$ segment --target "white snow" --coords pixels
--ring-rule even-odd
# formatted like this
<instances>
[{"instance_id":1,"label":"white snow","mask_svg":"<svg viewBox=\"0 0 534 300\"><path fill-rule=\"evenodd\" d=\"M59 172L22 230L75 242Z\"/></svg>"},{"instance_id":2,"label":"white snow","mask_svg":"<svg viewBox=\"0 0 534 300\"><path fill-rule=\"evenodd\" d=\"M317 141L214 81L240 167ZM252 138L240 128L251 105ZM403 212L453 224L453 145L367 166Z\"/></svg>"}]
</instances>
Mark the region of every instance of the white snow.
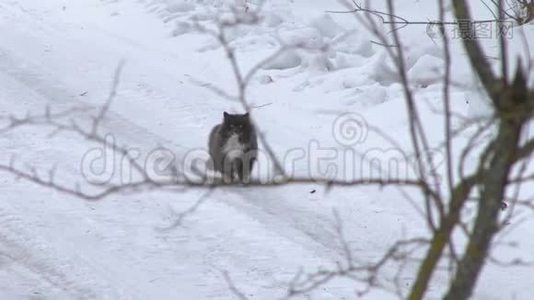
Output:
<instances>
[{"instance_id":1,"label":"white snow","mask_svg":"<svg viewBox=\"0 0 534 300\"><path fill-rule=\"evenodd\" d=\"M316 184L261 188L218 188L179 226L170 228L179 213L193 205L206 191L150 191L114 196L95 202L86 201L35 185L2 172L0 182L0 299L235 299L221 273L226 270L238 288L251 299L277 299L285 294L288 283L302 267L305 272L332 267L345 256L335 226L333 209L339 213L348 243L357 261L376 260L397 238L427 235L424 220L397 188L335 188L328 191ZM122 60L126 61L116 97L99 131L110 134L117 144L126 145L146 160L163 148L179 162L197 149L205 149L210 128L220 122L222 111L241 112L240 104L223 98L193 81L200 80L236 93L231 67L219 45L211 38L194 30L193 20L207 23L235 1L201 0L102 1L20 0L0 2L0 115L41 114L48 105L55 112L75 107L84 108L79 114L82 126L90 123L82 117L106 102L116 65ZM297 174L316 175L339 170L331 161L313 162L313 141L325 150L349 151L331 134L337 117L346 112L356 113L397 140L400 147L410 148L402 89L384 47L371 43L372 38L349 14L327 14L326 10L343 10L336 0L270 0L263 6L265 17L260 25L236 30L228 36L243 70L250 68L285 44L318 48L331 45L320 51L288 51L259 72L247 93L258 125L279 157ZM84 181L81 170L84 155L105 149L72 133L60 133L50 138L51 130L43 127L25 127L0 135L0 158L5 163L15 154L17 167L34 166L43 173L57 165L57 180L70 185ZM442 142L442 124L436 121L436 108L440 109L442 55L435 41L427 38L425 26L409 26L399 32L405 44L408 73L413 82L425 124L436 124L426 129L433 146ZM489 263L476 288L475 299L532 299L534 268L503 268ZM458 39L453 41L453 109L461 115L476 116L488 113ZM495 254L502 259L533 259L532 214L520 213ZM354 299L362 284L341 279L332 281L309 295L310 299ZM370 131L352 150L380 157L396 157L395 148ZM419 20L436 19L437 11L434 2L405 0L406 5L398 5L398 14ZM122 169L122 157L103 155L110 161L98 161L94 168L104 167L100 176L110 176L115 180L128 180L130 170ZM437 298L448 286L448 273L440 270L433 279L428 298ZM414 281L417 264L407 264L402 289L407 292ZM369 299L394 299L393 294L378 290L365 295ZM365 161L356 161L353 178L369 171ZM521 39L511 39L511 53L522 53ZM383 274L392 279L398 266L387 265ZM270 170L260 163L255 176L265 176ZM495 39L483 43L495 55ZM524 26L527 37L534 36L534 25ZM419 198L415 190L406 190L409 195ZM524 194L531 196L532 186Z\"/></svg>"}]
</instances>

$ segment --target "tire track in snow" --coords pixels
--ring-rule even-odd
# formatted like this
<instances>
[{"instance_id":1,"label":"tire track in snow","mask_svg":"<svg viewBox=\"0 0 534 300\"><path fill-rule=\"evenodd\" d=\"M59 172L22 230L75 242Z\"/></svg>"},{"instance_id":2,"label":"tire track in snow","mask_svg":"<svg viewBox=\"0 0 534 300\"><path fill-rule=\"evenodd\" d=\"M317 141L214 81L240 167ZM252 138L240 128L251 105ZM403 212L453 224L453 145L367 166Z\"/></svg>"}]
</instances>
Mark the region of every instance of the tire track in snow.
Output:
<instances>
[{"instance_id":1,"label":"tire track in snow","mask_svg":"<svg viewBox=\"0 0 534 300\"><path fill-rule=\"evenodd\" d=\"M256 190L248 190L234 191L233 193L240 197L237 199L222 199L224 203L252 217L263 224L267 228L299 244L311 248L317 256L329 259L334 259L343 254L340 245L340 238L335 230L333 216L330 211L325 211L324 215L292 205L292 202L297 201L298 195L292 195L296 198L286 196L292 191L298 191L298 187L289 187L269 188L269 192L259 192Z\"/></svg>"},{"instance_id":2,"label":"tire track in snow","mask_svg":"<svg viewBox=\"0 0 534 300\"><path fill-rule=\"evenodd\" d=\"M31 231L33 226L18 215L21 214L10 207L3 200L0 204L0 255L8 259L13 263L20 265L47 283L43 286L35 287L40 296L55 298L59 296L63 297L69 295L78 299L95 299L105 295L104 299L126 299L132 297L126 297L113 283L113 286L99 275L92 275L94 272L84 264L79 263L81 258L54 247Z\"/></svg>"}]
</instances>

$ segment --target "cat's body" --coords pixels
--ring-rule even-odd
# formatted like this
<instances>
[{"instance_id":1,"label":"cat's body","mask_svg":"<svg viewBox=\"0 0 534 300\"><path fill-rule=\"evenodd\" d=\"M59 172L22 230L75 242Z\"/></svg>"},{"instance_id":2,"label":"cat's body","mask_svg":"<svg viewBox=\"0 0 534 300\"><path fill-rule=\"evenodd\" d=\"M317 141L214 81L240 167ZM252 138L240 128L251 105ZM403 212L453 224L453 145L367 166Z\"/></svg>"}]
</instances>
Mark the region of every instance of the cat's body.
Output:
<instances>
[{"instance_id":1,"label":"cat's body","mask_svg":"<svg viewBox=\"0 0 534 300\"><path fill-rule=\"evenodd\" d=\"M224 111L224 116L223 123L216 126L212 130L209 139L209 151L213 164L213 169L221 173L225 181L233 181L237 179L242 182L248 182L252 171L252 168L257 156L257 136L248 114L240 115L229 114Z\"/></svg>"}]
</instances>

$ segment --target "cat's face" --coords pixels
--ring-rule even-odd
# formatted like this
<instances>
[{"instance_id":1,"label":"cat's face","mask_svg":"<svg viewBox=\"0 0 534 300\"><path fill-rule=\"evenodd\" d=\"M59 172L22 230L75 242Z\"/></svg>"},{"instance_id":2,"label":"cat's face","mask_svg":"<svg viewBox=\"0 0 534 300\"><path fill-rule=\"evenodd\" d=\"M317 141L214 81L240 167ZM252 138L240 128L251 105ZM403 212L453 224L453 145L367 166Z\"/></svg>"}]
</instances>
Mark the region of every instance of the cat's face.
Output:
<instances>
[{"instance_id":1,"label":"cat's face","mask_svg":"<svg viewBox=\"0 0 534 300\"><path fill-rule=\"evenodd\" d=\"M223 125L225 133L228 135L236 134L240 136L245 136L251 133L250 132L252 127L248 113L244 114L229 114L224 111L224 120Z\"/></svg>"}]
</instances>

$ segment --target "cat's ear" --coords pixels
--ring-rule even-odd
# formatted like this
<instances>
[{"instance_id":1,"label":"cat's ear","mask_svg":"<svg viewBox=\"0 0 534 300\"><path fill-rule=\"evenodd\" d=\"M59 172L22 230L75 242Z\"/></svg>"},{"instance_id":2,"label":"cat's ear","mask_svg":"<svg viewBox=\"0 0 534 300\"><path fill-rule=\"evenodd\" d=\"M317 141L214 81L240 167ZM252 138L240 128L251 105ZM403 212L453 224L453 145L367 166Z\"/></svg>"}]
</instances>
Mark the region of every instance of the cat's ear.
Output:
<instances>
[{"instance_id":1,"label":"cat's ear","mask_svg":"<svg viewBox=\"0 0 534 300\"><path fill-rule=\"evenodd\" d=\"M229 114L225 111L223 112L224 120L227 120L229 116Z\"/></svg>"},{"instance_id":2,"label":"cat's ear","mask_svg":"<svg viewBox=\"0 0 534 300\"><path fill-rule=\"evenodd\" d=\"M249 118L249 112L248 112L244 114L245 119L246 118Z\"/></svg>"}]
</instances>

